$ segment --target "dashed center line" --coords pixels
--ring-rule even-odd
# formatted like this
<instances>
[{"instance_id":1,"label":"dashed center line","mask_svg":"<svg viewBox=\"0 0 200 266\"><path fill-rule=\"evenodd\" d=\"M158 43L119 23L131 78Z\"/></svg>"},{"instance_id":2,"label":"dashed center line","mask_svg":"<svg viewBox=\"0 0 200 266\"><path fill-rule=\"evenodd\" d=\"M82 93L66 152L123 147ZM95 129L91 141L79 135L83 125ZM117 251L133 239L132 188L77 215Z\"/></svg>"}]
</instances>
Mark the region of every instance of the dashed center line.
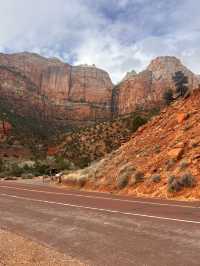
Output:
<instances>
[{"instance_id":1,"label":"dashed center line","mask_svg":"<svg viewBox=\"0 0 200 266\"><path fill-rule=\"evenodd\" d=\"M50 201L45 200L33 199L26 197L17 196L8 194L2 193L0 196L4 197L8 197L18 199L34 202L44 203L47 204L64 206L82 209L93 210L101 212L105 212L108 213L125 215L129 216L142 217L153 219L161 220L165 220L178 222L194 224L200 224L200 221L188 220L172 218L168 217L164 217L158 216L148 215L137 213L124 212L116 210L112 210L103 208L98 208L86 206L70 204L66 203Z\"/></svg>"}]
</instances>

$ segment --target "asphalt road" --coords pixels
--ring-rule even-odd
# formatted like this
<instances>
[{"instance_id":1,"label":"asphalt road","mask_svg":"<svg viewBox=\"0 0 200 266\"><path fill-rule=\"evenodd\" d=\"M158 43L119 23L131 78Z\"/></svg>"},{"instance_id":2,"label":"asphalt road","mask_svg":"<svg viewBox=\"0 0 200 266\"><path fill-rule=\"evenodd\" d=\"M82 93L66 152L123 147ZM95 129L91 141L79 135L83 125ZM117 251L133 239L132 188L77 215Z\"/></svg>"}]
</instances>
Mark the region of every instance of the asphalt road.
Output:
<instances>
[{"instance_id":1,"label":"asphalt road","mask_svg":"<svg viewBox=\"0 0 200 266\"><path fill-rule=\"evenodd\" d=\"M31 185L23 184L16 182L10 182L0 181L0 228L20 234L44 244L93 266L125 266L129 265L144 266L187 266L200 265L200 202L191 203L187 202L178 202L163 200L143 199L139 198L115 196L110 194L94 193L67 190L45 186Z\"/></svg>"}]
</instances>

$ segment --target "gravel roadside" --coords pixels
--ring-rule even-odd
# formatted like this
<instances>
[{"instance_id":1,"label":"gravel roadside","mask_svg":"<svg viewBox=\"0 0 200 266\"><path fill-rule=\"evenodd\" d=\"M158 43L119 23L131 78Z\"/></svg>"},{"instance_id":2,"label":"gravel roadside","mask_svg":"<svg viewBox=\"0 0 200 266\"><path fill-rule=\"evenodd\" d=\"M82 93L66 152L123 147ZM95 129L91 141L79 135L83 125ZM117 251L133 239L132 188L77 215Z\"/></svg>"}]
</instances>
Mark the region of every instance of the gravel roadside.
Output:
<instances>
[{"instance_id":1,"label":"gravel roadside","mask_svg":"<svg viewBox=\"0 0 200 266\"><path fill-rule=\"evenodd\" d=\"M55 251L52 249L43 246L35 242L29 241L22 237L6 231L0 230L0 266L20 266L22 265L27 266L31 265L38 266L86 266L82 263Z\"/></svg>"}]
</instances>

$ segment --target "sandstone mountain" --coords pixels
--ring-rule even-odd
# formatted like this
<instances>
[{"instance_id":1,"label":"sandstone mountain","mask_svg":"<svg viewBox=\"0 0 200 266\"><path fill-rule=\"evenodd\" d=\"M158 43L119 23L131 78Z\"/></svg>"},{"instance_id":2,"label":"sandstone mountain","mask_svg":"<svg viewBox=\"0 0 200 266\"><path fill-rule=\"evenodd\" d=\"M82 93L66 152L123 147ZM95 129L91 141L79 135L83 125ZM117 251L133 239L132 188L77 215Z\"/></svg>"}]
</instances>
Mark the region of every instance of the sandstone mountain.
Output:
<instances>
[{"instance_id":1,"label":"sandstone mountain","mask_svg":"<svg viewBox=\"0 0 200 266\"><path fill-rule=\"evenodd\" d=\"M83 125L105 120L111 118L111 106L112 90L113 86L109 76L105 71L99 69L94 66L80 66L74 67L64 63L56 59L47 59L35 54L23 53L8 55L0 54L0 81L1 101L17 114L24 117L32 117L37 120L44 122L51 127L63 127Z\"/></svg>"},{"instance_id":2,"label":"sandstone mountain","mask_svg":"<svg viewBox=\"0 0 200 266\"><path fill-rule=\"evenodd\" d=\"M82 187L95 190L128 193L140 196L171 197L194 199L199 199L200 195L200 134L200 112L199 108L200 102L200 88L193 92L192 95L185 100L179 100L163 110L160 115L155 117L148 123L139 129L126 144L122 145L118 150L113 152L102 160L96 163L92 164L89 168L71 173L65 177L66 184ZM191 189L195 183L195 187ZM197 183L194 182L195 178Z\"/></svg>"},{"instance_id":3,"label":"sandstone mountain","mask_svg":"<svg viewBox=\"0 0 200 266\"><path fill-rule=\"evenodd\" d=\"M200 79L184 66L182 64L180 60L174 57L164 56L166 57L159 57L152 61L146 70L136 75L134 72L130 72L120 84L114 89L115 107L115 115L122 115L130 113L134 111L138 108L150 108L154 106L158 106L162 104L162 100L163 94L166 90L170 88L175 90L174 82L172 78L177 71L180 71L184 73L184 75L188 77L188 85L191 90L197 89L200 83Z\"/></svg>"},{"instance_id":4,"label":"sandstone mountain","mask_svg":"<svg viewBox=\"0 0 200 266\"><path fill-rule=\"evenodd\" d=\"M159 57L152 61L146 70L138 74L134 71L128 73L121 83L118 86L114 87L108 73L93 66L81 65L83 66L72 66L54 58L48 59L38 55L25 52L17 54L0 54L0 90L1 94L0 99L2 105L6 106L16 114L28 119L30 118L42 127L53 132L58 128L70 129L72 127L93 125L95 123L109 120L113 117L122 116L133 112L138 108L151 108L161 104L163 92L168 88L174 89L174 84L172 78L176 71L181 71L189 78L189 87L193 89L197 88L199 83L199 77L190 71L175 57Z\"/></svg>"}]
</instances>

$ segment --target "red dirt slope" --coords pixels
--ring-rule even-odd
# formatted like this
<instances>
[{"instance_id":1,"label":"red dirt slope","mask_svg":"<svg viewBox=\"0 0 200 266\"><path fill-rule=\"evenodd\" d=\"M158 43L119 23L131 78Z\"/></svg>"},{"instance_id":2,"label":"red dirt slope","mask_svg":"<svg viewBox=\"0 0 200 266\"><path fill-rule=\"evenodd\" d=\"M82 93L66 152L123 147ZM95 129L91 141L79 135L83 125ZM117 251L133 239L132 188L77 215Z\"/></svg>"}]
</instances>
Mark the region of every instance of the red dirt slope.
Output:
<instances>
[{"instance_id":1,"label":"red dirt slope","mask_svg":"<svg viewBox=\"0 0 200 266\"><path fill-rule=\"evenodd\" d=\"M72 173L65 177L65 182L72 185L72 179L76 179L87 180L78 183L82 187L104 191L113 191L132 194L140 196L171 197L175 197L181 199L200 199L200 90L196 90L190 97L185 100L181 100L176 102L162 111L160 115L154 118L148 123L142 127L133 135L131 140L125 144L119 149L111 154L103 160L82 171ZM168 192L168 178L173 175L178 179L187 172L195 177L197 181L197 186L190 188L183 188L177 192ZM153 181L155 175L160 176L161 180L157 182ZM139 179L144 176L143 182L135 182L136 179Z\"/></svg>"}]
</instances>

